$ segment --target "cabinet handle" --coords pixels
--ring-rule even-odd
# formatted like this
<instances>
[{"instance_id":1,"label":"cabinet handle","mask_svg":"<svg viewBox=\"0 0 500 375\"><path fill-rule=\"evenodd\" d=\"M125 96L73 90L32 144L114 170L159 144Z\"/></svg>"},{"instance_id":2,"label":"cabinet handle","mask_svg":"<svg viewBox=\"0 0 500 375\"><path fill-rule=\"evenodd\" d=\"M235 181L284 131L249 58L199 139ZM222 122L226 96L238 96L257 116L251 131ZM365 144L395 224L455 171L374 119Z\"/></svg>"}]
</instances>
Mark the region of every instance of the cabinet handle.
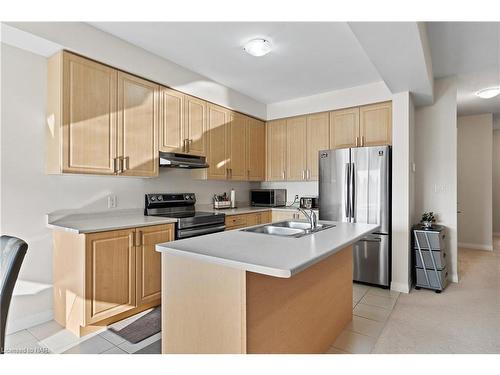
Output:
<instances>
[{"instance_id":1,"label":"cabinet handle","mask_svg":"<svg viewBox=\"0 0 500 375\"><path fill-rule=\"evenodd\" d=\"M309 180L310 178L310 171L308 168L306 171L306 179Z\"/></svg>"},{"instance_id":2,"label":"cabinet handle","mask_svg":"<svg viewBox=\"0 0 500 375\"><path fill-rule=\"evenodd\" d=\"M141 242L142 232L141 230L137 230L135 233L135 239L134 237L135 246L137 247L141 246Z\"/></svg>"},{"instance_id":3,"label":"cabinet handle","mask_svg":"<svg viewBox=\"0 0 500 375\"><path fill-rule=\"evenodd\" d=\"M189 139L188 138L186 143L187 145L187 153L191 152L190 151L190 144L192 140Z\"/></svg>"},{"instance_id":4,"label":"cabinet handle","mask_svg":"<svg viewBox=\"0 0 500 375\"><path fill-rule=\"evenodd\" d=\"M120 174L123 173L124 169L123 171L123 157L119 157L117 158L118 160L118 172L116 173Z\"/></svg>"},{"instance_id":5,"label":"cabinet handle","mask_svg":"<svg viewBox=\"0 0 500 375\"><path fill-rule=\"evenodd\" d=\"M356 147L358 147L358 141L359 137L357 136L356 135L355 146Z\"/></svg>"},{"instance_id":6,"label":"cabinet handle","mask_svg":"<svg viewBox=\"0 0 500 375\"><path fill-rule=\"evenodd\" d=\"M364 136L361 136L361 146L363 147L365 143Z\"/></svg>"},{"instance_id":7,"label":"cabinet handle","mask_svg":"<svg viewBox=\"0 0 500 375\"><path fill-rule=\"evenodd\" d=\"M116 173L117 173L117 158L115 158L117 157L113 158L113 172Z\"/></svg>"},{"instance_id":8,"label":"cabinet handle","mask_svg":"<svg viewBox=\"0 0 500 375\"><path fill-rule=\"evenodd\" d=\"M129 158L128 156L124 158L124 171L128 170L129 168Z\"/></svg>"},{"instance_id":9,"label":"cabinet handle","mask_svg":"<svg viewBox=\"0 0 500 375\"><path fill-rule=\"evenodd\" d=\"M247 170L247 179L250 179L250 170Z\"/></svg>"},{"instance_id":10,"label":"cabinet handle","mask_svg":"<svg viewBox=\"0 0 500 375\"><path fill-rule=\"evenodd\" d=\"M282 174L282 179L285 180L285 171L283 171Z\"/></svg>"}]
</instances>

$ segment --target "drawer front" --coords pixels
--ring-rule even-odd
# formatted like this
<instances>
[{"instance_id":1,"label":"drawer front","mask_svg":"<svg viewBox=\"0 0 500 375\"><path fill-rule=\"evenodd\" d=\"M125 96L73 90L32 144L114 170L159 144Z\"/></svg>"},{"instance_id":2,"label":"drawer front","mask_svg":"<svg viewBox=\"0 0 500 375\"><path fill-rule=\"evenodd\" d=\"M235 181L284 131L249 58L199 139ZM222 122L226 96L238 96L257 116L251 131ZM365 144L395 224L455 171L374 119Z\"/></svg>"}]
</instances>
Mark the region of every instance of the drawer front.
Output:
<instances>
[{"instance_id":1,"label":"drawer front","mask_svg":"<svg viewBox=\"0 0 500 375\"><path fill-rule=\"evenodd\" d=\"M439 251L432 251L432 255L435 263L438 270L440 270L446 267L446 251L443 250ZM425 268L432 269L434 268L430 255L430 251L422 250L422 256L425 264ZM424 268L418 250L414 250L415 261L417 268Z\"/></svg>"},{"instance_id":2,"label":"drawer front","mask_svg":"<svg viewBox=\"0 0 500 375\"><path fill-rule=\"evenodd\" d=\"M243 226L247 225L247 219L246 215L232 215L230 216L226 216L225 221L226 228L227 227Z\"/></svg>"},{"instance_id":3,"label":"drawer front","mask_svg":"<svg viewBox=\"0 0 500 375\"><path fill-rule=\"evenodd\" d=\"M447 279L448 273L446 268L440 271L438 271L436 276L436 271L432 270L427 270L427 274L429 278L430 285L428 285L424 269L418 268L416 270L416 285L419 286L428 288L439 289L444 289L447 284ZM441 288L438 283L441 282Z\"/></svg>"},{"instance_id":4,"label":"drawer front","mask_svg":"<svg viewBox=\"0 0 500 375\"><path fill-rule=\"evenodd\" d=\"M417 238L421 249L429 249L429 244L432 250L441 250L445 248L445 235L444 231L439 232L435 232L415 231L413 240L415 250L417 247Z\"/></svg>"}]
</instances>

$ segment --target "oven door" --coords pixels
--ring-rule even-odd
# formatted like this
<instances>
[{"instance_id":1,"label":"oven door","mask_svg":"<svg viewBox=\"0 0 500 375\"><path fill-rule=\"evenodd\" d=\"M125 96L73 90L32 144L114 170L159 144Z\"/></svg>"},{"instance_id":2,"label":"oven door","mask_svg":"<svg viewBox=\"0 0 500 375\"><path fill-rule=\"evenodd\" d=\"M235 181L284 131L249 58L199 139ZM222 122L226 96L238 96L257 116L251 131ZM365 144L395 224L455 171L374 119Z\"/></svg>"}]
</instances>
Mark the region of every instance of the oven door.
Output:
<instances>
[{"instance_id":1,"label":"oven door","mask_svg":"<svg viewBox=\"0 0 500 375\"><path fill-rule=\"evenodd\" d=\"M225 230L225 224L218 225L200 226L189 228L177 229L176 234L176 239L182 239L194 237L214 233L221 232Z\"/></svg>"}]
</instances>

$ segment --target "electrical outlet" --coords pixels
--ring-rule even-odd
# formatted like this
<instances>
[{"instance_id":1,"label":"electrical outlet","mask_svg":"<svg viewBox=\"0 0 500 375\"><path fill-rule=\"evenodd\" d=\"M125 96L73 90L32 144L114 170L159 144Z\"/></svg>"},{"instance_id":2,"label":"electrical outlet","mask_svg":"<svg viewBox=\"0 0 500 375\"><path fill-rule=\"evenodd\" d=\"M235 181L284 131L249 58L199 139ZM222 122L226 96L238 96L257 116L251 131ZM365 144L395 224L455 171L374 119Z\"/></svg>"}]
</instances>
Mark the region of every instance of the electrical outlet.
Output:
<instances>
[{"instance_id":1,"label":"electrical outlet","mask_svg":"<svg viewBox=\"0 0 500 375\"><path fill-rule=\"evenodd\" d=\"M109 195L108 198L108 209L116 208L117 206L117 196L115 195Z\"/></svg>"},{"instance_id":2,"label":"electrical outlet","mask_svg":"<svg viewBox=\"0 0 500 375\"><path fill-rule=\"evenodd\" d=\"M297 193L295 196L295 200L298 200L299 199L299 195Z\"/></svg>"}]
</instances>

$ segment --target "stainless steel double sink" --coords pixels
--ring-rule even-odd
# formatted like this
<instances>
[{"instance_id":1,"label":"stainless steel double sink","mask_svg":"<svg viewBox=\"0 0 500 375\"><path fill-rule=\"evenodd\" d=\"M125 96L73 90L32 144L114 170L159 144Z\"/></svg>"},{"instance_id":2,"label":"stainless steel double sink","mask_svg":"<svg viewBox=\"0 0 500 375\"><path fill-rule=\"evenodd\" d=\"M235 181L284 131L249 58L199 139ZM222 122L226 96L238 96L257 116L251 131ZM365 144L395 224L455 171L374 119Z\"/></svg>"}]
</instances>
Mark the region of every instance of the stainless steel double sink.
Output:
<instances>
[{"instance_id":1,"label":"stainless steel double sink","mask_svg":"<svg viewBox=\"0 0 500 375\"><path fill-rule=\"evenodd\" d=\"M293 237L297 238L308 235L316 233L323 230L335 227L335 225L318 223L316 228L312 229L309 222L301 221L284 221L280 222L274 223L243 229L242 231L272 235L286 237Z\"/></svg>"}]
</instances>

